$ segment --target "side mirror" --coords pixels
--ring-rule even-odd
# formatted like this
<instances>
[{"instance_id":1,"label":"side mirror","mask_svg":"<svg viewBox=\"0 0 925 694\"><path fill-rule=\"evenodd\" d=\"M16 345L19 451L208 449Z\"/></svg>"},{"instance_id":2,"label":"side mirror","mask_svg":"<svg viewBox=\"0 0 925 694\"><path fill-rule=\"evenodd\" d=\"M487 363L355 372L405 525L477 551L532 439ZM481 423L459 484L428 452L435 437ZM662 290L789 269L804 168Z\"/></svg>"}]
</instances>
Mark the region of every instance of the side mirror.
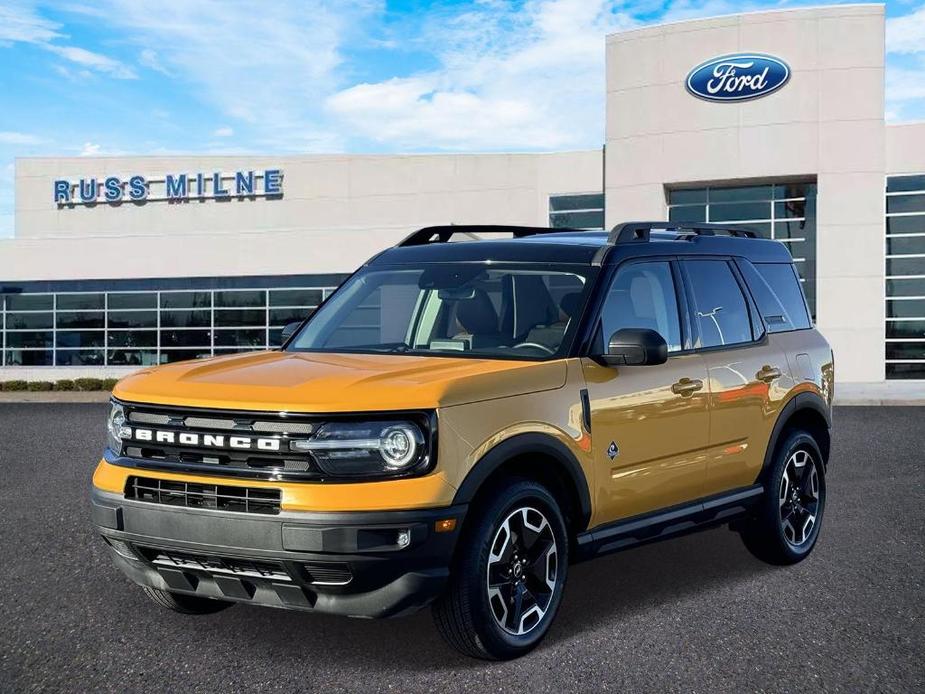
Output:
<instances>
[{"instance_id":1,"label":"side mirror","mask_svg":"<svg viewBox=\"0 0 925 694\"><path fill-rule=\"evenodd\" d=\"M284 344L298 329L299 329L303 322L291 322L284 326L281 332L281 339Z\"/></svg>"},{"instance_id":2,"label":"side mirror","mask_svg":"<svg viewBox=\"0 0 925 694\"><path fill-rule=\"evenodd\" d=\"M609 365L615 366L620 365L656 365L666 363L668 355L668 347L666 341L657 331L643 328L624 328L615 332L610 339L606 354L602 355L603 361Z\"/></svg>"}]
</instances>

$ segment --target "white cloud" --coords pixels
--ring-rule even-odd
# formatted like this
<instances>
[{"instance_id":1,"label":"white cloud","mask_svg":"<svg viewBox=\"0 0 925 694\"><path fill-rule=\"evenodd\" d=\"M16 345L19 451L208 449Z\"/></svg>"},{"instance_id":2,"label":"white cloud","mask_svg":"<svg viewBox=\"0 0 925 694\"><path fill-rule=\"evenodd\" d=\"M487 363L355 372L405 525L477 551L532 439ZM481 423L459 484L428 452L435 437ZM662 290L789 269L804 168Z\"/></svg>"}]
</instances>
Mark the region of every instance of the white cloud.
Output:
<instances>
[{"instance_id":1,"label":"white cloud","mask_svg":"<svg viewBox=\"0 0 925 694\"><path fill-rule=\"evenodd\" d=\"M886 45L888 53L918 53L925 52L925 4L915 11L903 16L886 19Z\"/></svg>"},{"instance_id":2,"label":"white cloud","mask_svg":"<svg viewBox=\"0 0 925 694\"><path fill-rule=\"evenodd\" d=\"M532 0L523 7L503 1L484 2L470 10L448 16L435 15L420 31L438 58L441 67L428 73L354 86L332 95L326 102L327 109L367 138L405 148L492 149L541 149L600 146L603 139L604 81L604 38L607 33L636 25L634 20L618 11L616 3L609 0Z\"/></svg>"},{"instance_id":3,"label":"white cloud","mask_svg":"<svg viewBox=\"0 0 925 694\"><path fill-rule=\"evenodd\" d=\"M11 2L6 1L0 7L0 43L24 42L29 43L46 43L62 36L57 31L60 25L39 16L31 5L23 2Z\"/></svg>"},{"instance_id":4,"label":"white cloud","mask_svg":"<svg viewBox=\"0 0 925 694\"><path fill-rule=\"evenodd\" d=\"M31 134L12 131L0 131L0 144L15 145L36 145L45 142L44 138Z\"/></svg>"},{"instance_id":5,"label":"white cloud","mask_svg":"<svg viewBox=\"0 0 925 694\"><path fill-rule=\"evenodd\" d=\"M233 128L226 126L215 129L212 133L214 137L229 137L233 136L234 132Z\"/></svg>"},{"instance_id":6,"label":"white cloud","mask_svg":"<svg viewBox=\"0 0 925 694\"><path fill-rule=\"evenodd\" d=\"M157 52L149 48L143 48L139 55L139 63L143 66L171 77L172 73L164 67L159 57Z\"/></svg>"},{"instance_id":7,"label":"white cloud","mask_svg":"<svg viewBox=\"0 0 925 694\"><path fill-rule=\"evenodd\" d=\"M133 79L137 76L132 68L110 57L75 46L57 44L52 41L67 37L59 32L60 24L40 17L31 3L15 2L6 6L0 6L0 45L11 45L18 42L34 44L58 56L87 70L105 74L118 79ZM57 71L72 80L74 74L66 69Z\"/></svg>"},{"instance_id":8,"label":"white cloud","mask_svg":"<svg viewBox=\"0 0 925 694\"><path fill-rule=\"evenodd\" d=\"M153 12L145 3L126 3L115 0L103 0L71 9L95 18L120 32L128 42L140 48L142 64L150 67L155 63L172 74L178 83L192 84L199 98L220 110L225 118L246 122L268 138L280 138L289 150L306 148L320 141L338 141L334 134L318 122L319 103L340 84L336 72L342 62L342 46L361 31L359 24L380 10L380 0L346 0L333 4L317 0L295 3L263 3L257 11L252 4L209 0L172 4L169 11Z\"/></svg>"},{"instance_id":9,"label":"white cloud","mask_svg":"<svg viewBox=\"0 0 925 694\"><path fill-rule=\"evenodd\" d=\"M85 142L81 149L80 148L79 156L84 157L88 157L99 156L101 148L100 144L89 142Z\"/></svg>"},{"instance_id":10,"label":"white cloud","mask_svg":"<svg viewBox=\"0 0 925 694\"><path fill-rule=\"evenodd\" d=\"M45 49L75 64L87 69L106 74L117 79L134 79L138 76L132 68L118 61L98 53L74 46L62 46L47 44Z\"/></svg>"}]
</instances>

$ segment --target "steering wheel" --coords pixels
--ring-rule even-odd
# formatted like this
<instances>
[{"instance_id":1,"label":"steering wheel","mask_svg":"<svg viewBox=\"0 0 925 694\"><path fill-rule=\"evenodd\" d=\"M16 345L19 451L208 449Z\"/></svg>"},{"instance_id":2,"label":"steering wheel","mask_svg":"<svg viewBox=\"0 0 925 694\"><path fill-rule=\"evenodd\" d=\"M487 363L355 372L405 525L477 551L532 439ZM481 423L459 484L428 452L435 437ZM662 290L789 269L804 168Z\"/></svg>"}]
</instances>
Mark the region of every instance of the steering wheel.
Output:
<instances>
[{"instance_id":1,"label":"steering wheel","mask_svg":"<svg viewBox=\"0 0 925 694\"><path fill-rule=\"evenodd\" d=\"M556 351L547 346L536 342L522 342L512 346L511 350L526 347L539 349L545 352L550 355L554 355Z\"/></svg>"}]
</instances>

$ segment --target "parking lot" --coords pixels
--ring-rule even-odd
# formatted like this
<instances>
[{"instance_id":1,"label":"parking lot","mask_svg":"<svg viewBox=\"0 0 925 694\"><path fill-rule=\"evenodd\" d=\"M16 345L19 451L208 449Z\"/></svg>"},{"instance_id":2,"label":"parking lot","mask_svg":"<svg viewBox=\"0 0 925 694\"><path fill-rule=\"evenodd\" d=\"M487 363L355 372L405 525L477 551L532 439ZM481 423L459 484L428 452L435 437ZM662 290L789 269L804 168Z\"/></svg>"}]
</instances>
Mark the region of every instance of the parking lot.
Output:
<instances>
[{"instance_id":1,"label":"parking lot","mask_svg":"<svg viewBox=\"0 0 925 694\"><path fill-rule=\"evenodd\" d=\"M0 409L0 587L0 691L58 690L323 691L737 691L923 691L925 640L923 577L925 568L925 408L838 408L825 523L817 550L810 559L793 568L771 568L750 557L734 533L719 529L607 557L573 567L557 622L541 648L519 661L494 664L464 659L442 643L426 611L405 619L371 622L240 606L212 616L186 617L157 609L113 567L90 526L87 495L90 476L104 439L105 404L1 404Z\"/></svg>"}]
</instances>

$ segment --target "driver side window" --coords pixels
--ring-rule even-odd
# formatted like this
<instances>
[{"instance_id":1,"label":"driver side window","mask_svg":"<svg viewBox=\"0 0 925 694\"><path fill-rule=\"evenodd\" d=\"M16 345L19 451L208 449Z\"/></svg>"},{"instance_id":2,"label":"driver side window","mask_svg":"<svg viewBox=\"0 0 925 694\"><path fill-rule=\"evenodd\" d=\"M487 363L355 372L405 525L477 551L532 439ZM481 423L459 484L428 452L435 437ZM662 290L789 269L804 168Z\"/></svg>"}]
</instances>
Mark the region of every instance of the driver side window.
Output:
<instances>
[{"instance_id":1,"label":"driver side window","mask_svg":"<svg viewBox=\"0 0 925 694\"><path fill-rule=\"evenodd\" d=\"M669 352L681 351L681 336L679 312L675 285L669 262L665 261L627 263L619 268L608 291L601 314L600 329L595 341L602 350L615 331L624 328L648 328L656 331L666 340Z\"/></svg>"}]
</instances>

